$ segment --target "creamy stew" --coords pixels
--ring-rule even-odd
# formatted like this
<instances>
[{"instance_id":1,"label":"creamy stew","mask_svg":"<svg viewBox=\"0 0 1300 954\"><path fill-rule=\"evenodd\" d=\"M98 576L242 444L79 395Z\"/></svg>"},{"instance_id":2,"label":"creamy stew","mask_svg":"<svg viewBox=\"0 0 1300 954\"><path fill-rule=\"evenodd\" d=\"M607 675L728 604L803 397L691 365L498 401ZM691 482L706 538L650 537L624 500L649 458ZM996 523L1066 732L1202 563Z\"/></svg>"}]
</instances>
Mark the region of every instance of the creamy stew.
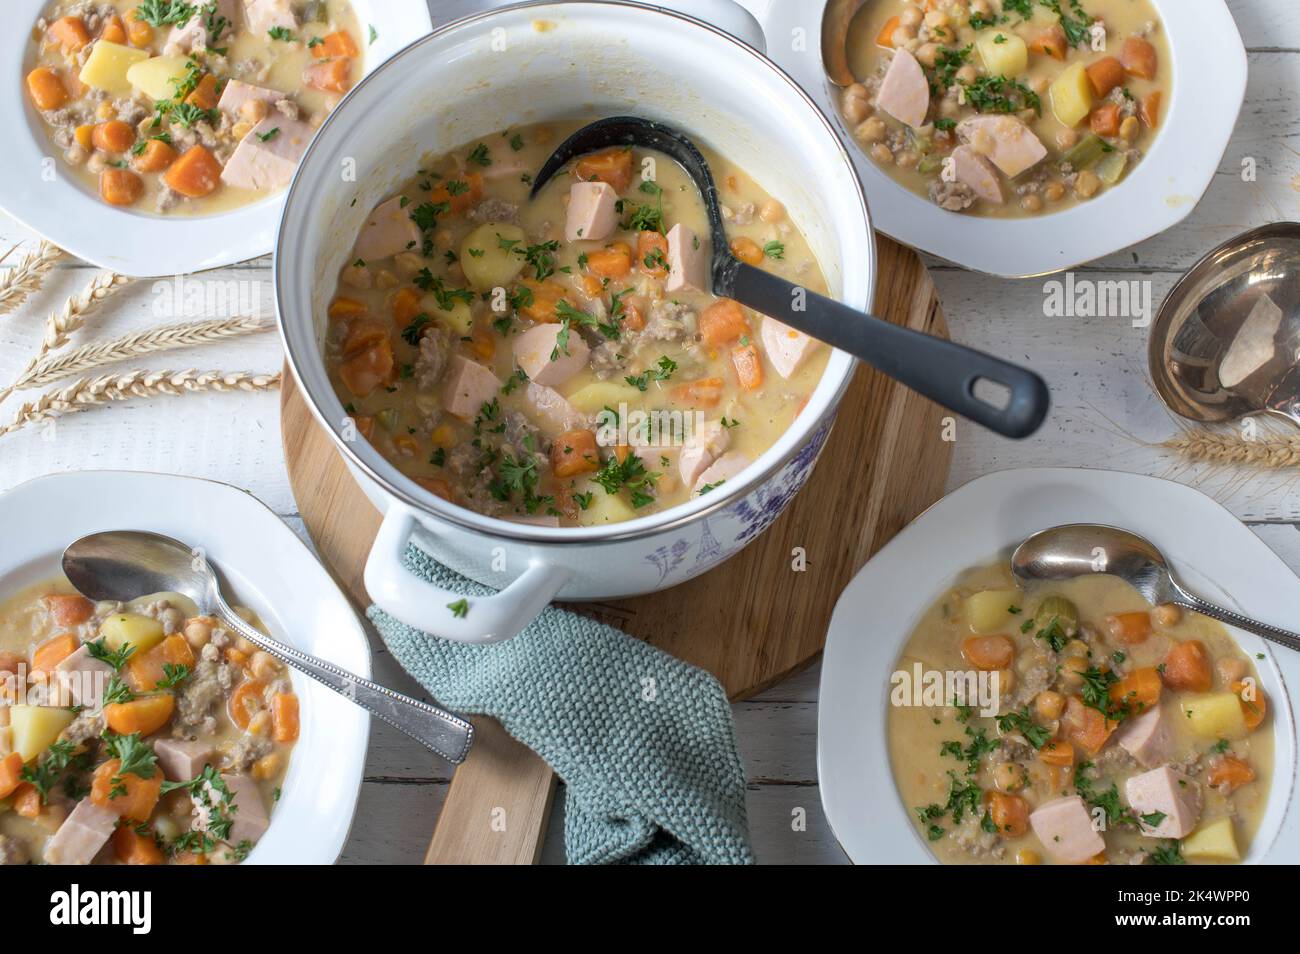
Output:
<instances>
[{"instance_id":1,"label":"creamy stew","mask_svg":"<svg viewBox=\"0 0 1300 954\"><path fill-rule=\"evenodd\" d=\"M1076 205L1120 184L1150 148L1172 89L1169 48L1152 4L1147 0L871 0L859 11L849 30L849 63L858 81L843 91L840 112L869 156L903 186L928 198L945 210L999 217L1031 216Z\"/></svg>"},{"instance_id":2,"label":"creamy stew","mask_svg":"<svg viewBox=\"0 0 1300 954\"><path fill-rule=\"evenodd\" d=\"M571 127L537 126L495 134L448 155L427 159L419 175L373 210L344 269L329 311L326 357L337 392L358 431L402 471L435 494L488 515L555 526L602 525L662 510L720 487L768 449L791 424L824 372L830 349L786 326L708 293L709 236L703 203L683 169L663 155L619 148L583 157L529 201L532 177ZM734 255L821 292L826 284L810 249L783 206L734 164L711 155Z\"/></svg>"},{"instance_id":3,"label":"creamy stew","mask_svg":"<svg viewBox=\"0 0 1300 954\"><path fill-rule=\"evenodd\" d=\"M34 25L26 83L29 100L40 113L69 173L111 205L161 213L212 214L236 208L284 189L318 126L360 75L363 37L348 0L199 0L57 0Z\"/></svg>"},{"instance_id":4,"label":"creamy stew","mask_svg":"<svg viewBox=\"0 0 1300 954\"><path fill-rule=\"evenodd\" d=\"M190 599L178 594L145 595L128 603L91 603L61 580L24 590L0 606L0 864L227 864L242 861L267 829L299 728L298 701L282 664L198 611ZM238 609L241 616L260 629L261 624L250 610Z\"/></svg>"},{"instance_id":5,"label":"creamy stew","mask_svg":"<svg viewBox=\"0 0 1300 954\"><path fill-rule=\"evenodd\" d=\"M1005 564L971 571L928 611L906 645L895 678L895 692L905 672L914 683L917 672L999 677L998 698L947 693L916 706L919 696L896 695L888 717L891 761L900 794L936 857L947 863L1171 864L1237 862L1246 854L1260 824L1273 770L1273 733L1253 662L1218 623L1171 606L1150 607L1128 583L1101 574L1027 593L1017 589Z\"/></svg>"}]
</instances>

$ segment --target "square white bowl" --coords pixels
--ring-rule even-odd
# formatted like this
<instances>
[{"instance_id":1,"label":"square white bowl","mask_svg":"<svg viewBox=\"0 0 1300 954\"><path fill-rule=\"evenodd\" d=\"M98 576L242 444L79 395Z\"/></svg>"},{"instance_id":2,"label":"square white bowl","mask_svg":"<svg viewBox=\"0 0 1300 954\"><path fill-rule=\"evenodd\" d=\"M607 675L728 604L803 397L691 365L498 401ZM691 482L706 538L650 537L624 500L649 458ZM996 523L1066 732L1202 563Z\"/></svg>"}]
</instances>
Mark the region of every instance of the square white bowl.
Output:
<instances>
[{"instance_id":1,"label":"square white bowl","mask_svg":"<svg viewBox=\"0 0 1300 954\"><path fill-rule=\"evenodd\" d=\"M936 863L894 781L887 736L890 680L903 646L926 610L967 569L1010 556L1011 549L1037 531L1069 523L1097 523L1120 527L1144 536L1160 549L1191 591L1245 615L1280 625L1293 623L1300 600L1300 580L1261 540L1214 500L1184 485L1141 475L1082 469L1024 469L991 474L969 482L930 508L876 554L848 585L833 614L824 655L819 703L818 764L821 796L827 818L844 851L857 863L913 864ZM1244 862L1295 863L1300 856L1300 823L1293 805L1297 765L1295 716L1287 686L1300 687L1300 655L1233 628L1228 630L1244 652L1260 656L1257 666L1268 699L1275 742L1275 765L1264 817Z\"/></svg>"},{"instance_id":2,"label":"square white bowl","mask_svg":"<svg viewBox=\"0 0 1300 954\"><path fill-rule=\"evenodd\" d=\"M164 534L201 549L230 586L229 601L255 610L273 637L367 678L370 674L370 649L366 634L351 604L297 536L254 496L227 485L199 479L145 473L83 471L36 478L0 496L0 526L5 528L5 545L0 550L0 601L25 587L59 575L61 551L75 539L93 532L123 529L145 530ZM370 718L363 710L304 675L290 669L292 682L301 704L301 736L293 749L279 802L272 807L270 827L244 863L257 864L331 864L338 858L349 832L359 793L368 742Z\"/></svg>"},{"instance_id":3,"label":"square white bowl","mask_svg":"<svg viewBox=\"0 0 1300 954\"><path fill-rule=\"evenodd\" d=\"M272 252L286 191L219 215L160 215L109 206L72 176L48 136L44 121L31 103L25 83L31 39L30 28L48 5L48 0L4 0L12 29L0 35L0 62L10 63L10 77L0 93L0 124L12 132L0 155L0 207L15 219L73 255L127 276L145 278L187 273L229 265ZM374 27L374 41L363 35L363 70L366 75L400 50L431 31L431 20L426 0L350 0L362 28Z\"/></svg>"}]
</instances>

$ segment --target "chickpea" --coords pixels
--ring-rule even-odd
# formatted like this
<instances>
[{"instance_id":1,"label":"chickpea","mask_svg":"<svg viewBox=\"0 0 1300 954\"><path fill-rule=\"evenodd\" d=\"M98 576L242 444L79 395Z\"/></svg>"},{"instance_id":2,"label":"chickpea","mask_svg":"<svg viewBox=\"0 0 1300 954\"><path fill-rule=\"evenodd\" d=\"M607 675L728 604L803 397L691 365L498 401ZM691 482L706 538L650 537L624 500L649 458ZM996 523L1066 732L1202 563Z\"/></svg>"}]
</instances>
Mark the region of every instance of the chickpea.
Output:
<instances>
[{"instance_id":1,"label":"chickpea","mask_svg":"<svg viewBox=\"0 0 1300 954\"><path fill-rule=\"evenodd\" d=\"M1065 195L1065 188L1063 184L1057 180L1047 185L1044 191L1045 197L1050 201L1060 201Z\"/></svg>"},{"instance_id":2,"label":"chickpea","mask_svg":"<svg viewBox=\"0 0 1300 954\"><path fill-rule=\"evenodd\" d=\"M783 204L777 200L770 198L764 202L759 211L759 216L762 221L771 224L777 223L783 220L786 214L786 210Z\"/></svg>"},{"instance_id":3,"label":"chickpea","mask_svg":"<svg viewBox=\"0 0 1300 954\"><path fill-rule=\"evenodd\" d=\"M996 671L999 679L998 686L999 694L1004 696L1014 691L1016 685L1017 677L1016 672L1011 668L1001 669Z\"/></svg>"},{"instance_id":4,"label":"chickpea","mask_svg":"<svg viewBox=\"0 0 1300 954\"><path fill-rule=\"evenodd\" d=\"M923 20L924 25L932 30L946 28L950 25L951 20L948 14L940 10L934 10L925 14Z\"/></svg>"},{"instance_id":5,"label":"chickpea","mask_svg":"<svg viewBox=\"0 0 1300 954\"><path fill-rule=\"evenodd\" d=\"M953 98L945 97L940 103L939 110L941 117L949 119L956 119L959 117L961 110L960 104Z\"/></svg>"},{"instance_id":6,"label":"chickpea","mask_svg":"<svg viewBox=\"0 0 1300 954\"><path fill-rule=\"evenodd\" d=\"M209 617L193 617L184 624L183 633L186 640L194 649L200 649L210 641L215 620Z\"/></svg>"},{"instance_id":7,"label":"chickpea","mask_svg":"<svg viewBox=\"0 0 1300 954\"><path fill-rule=\"evenodd\" d=\"M861 123L870 115L871 109L869 95L865 87L859 83L854 83L845 89L842 99L841 105L844 116L848 123L856 125Z\"/></svg>"},{"instance_id":8,"label":"chickpea","mask_svg":"<svg viewBox=\"0 0 1300 954\"><path fill-rule=\"evenodd\" d=\"M1238 658L1226 657L1217 661L1215 667L1220 680L1224 685L1229 686L1244 679L1248 672L1248 666L1246 662Z\"/></svg>"},{"instance_id":9,"label":"chickpea","mask_svg":"<svg viewBox=\"0 0 1300 954\"><path fill-rule=\"evenodd\" d=\"M108 157L102 152L96 149L89 157L86 163L86 167L89 172L97 174L103 171L107 167Z\"/></svg>"},{"instance_id":10,"label":"chickpea","mask_svg":"<svg viewBox=\"0 0 1300 954\"><path fill-rule=\"evenodd\" d=\"M241 636L235 636L235 647L238 651L246 656L250 656L258 651L258 647L246 638Z\"/></svg>"},{"instance_id":11,"label":"chickpea","mask_svg":"<svg viewBox=\"0 0 1300 954\"><path fill-rule=\"evenodd\" d=\"M1060 718L1064 711L1066 703L1065 697L1060 693L1050 690L1044 690L1037 695L1034 700L1034 710L1039 719L1045 722L1053 721Z\"/></svg>"},{"instance_id":12,"label":"chickpea","mask_svg":"<svg viewBox=\"0 0 1300 954\"><path fill-rule=\"evenodd\" d=\"M273 778L281 771L283 764L283 754L277 751L271 753L256 761L251 768L251 774L256 778L264 780Z\"/></svg>"},{"instance_id":13,"label":"chickpea","mask_svg":"<svg viewBox=\"0 0 1300 954\"><path fill-rule=\"evenodd\" d=\"M896 160L899 167L904 168L913 168L917 166L920 160L920 156L915 152L911 150L903 150L897 155Z\"/></svg>"},{"instance_id":14,"label":"chickpea","mask_svg":"<svg viewBox=\"0 0 1300 954\"><path fill-rule=\"evenodd\" d=\"M1178 624L1182 618L1182 611L1178 606L1171 604L1161 604L1154 609L1152 614L1157 624L1164 627L1171 627Z\"/></svg>"},{"instance_id":15,"label":"chickpea","mask_svg":"<svg viewBox=\"0 0 1300 954\"><path fill-rule=\"evenodd\" d=\"M232 128L232 135L237 140L241 140L249 134L256 123L241 121L235 123Z\"/></svg>"},{"instance_id":16,"label":"chickpea","mask_svg":"<svg viewBox=\"0 0 1300 954\"><path fill-rule=\"evenodd\" d=\"M1023 197L1020 204L1022 209L1027 212L1034 213L1041 211L1043 207L1043 201L1037 194L1031 193Z\"/></svg>"},{"instance_id":17,"label":"chickpea","mask_svg":"<svg viewBox=\"0 0 1300 954\"><path fill-rule=\"evenodd\" d=\"M909 5L903 9L899 15L899 20L901 25L907 26L915 28L921 24L923 19L923 14L920 8L913 5Z\"/></svg>"},{"instance_id":18,"label":"chickpea","mask_svg":"<svg viewBox=\"0 0 1300 954\"><path fill-rule=\"evenodd\" d=\"M1062 651L1069 656L1080 656L1087 657L1090 651L1090 648L1087 643L1079 639L1072 639L1065 644Z\"/></svg>"},{"instance_id":19,"label":"chickpea","mask_svg":"<svg viewBox=\"0 0 1300 954\"><path fill-rule=\"evenodd\" d=\"M1056 143L1059 148L1063 150L1068 150L1078 143L1078 135L1075 130L1067 128L1058 132L1056 136Z\"/></svg>"},{"instance_id":20,"label":"chickpea","mask_svg":"<svg viewBox=\"0 0 1300 954\"><path fill-rule=\"evenodd\" d=\"M955 77L958 82L964 85L969 85L974 83L978 77L977 68L967 63L958 70Z\"/></svg>"},{"instance_id":21,"label":"chickpea","mask_svg":"<svg viewBox=\"0 0 1300 954\"><path fill-rule=\"evenodd\" d=\"M116 114L114 109L111 103L105 102L99 105L96 110L96 118L107 121L115 118Z\"/></svg>"},{"instance_id":22,"label":"chickpea","mask_svg":"<svg viewBox=\"0 0 1300 954\"><path fill-rule=\"evenodd\" d=\"M887 131L884 121L877 117L873 116L858 126L855 130L855 136L861 143L878 143L885 138Z\"/></svg>"},{"instance_id":23,"label":"chickpea","mask_svg":"<svg viewBox=\"0 0 1300 954\"><path fill-rule=\"evenodd\" d=\"M444 251L450 249L454 241L454 237L449 229L438 229L434 236L434 243L437 248Z\"/></svg>"},{"instance_id":24,"label":"chickpea","mask_svg":"<svg viewBox=\"0 0 1300 954\"><path fill-rule=\"evenodd\" d=\"M915 29L910 27L899 26L894 31L891 37L892 44L896 47L905 46L917 36Z\"/></svg>"},{"instance_id":25,"label":"chickpea","mask_svg":"<svg viewBox=\"0 0 1300 954\"><path fill-rule=\"evenodd\" d=\"M1119 129L1119 135L1122 140L1130 144L1135 141L1139 132L1139 122L1137 118L1133 116L1128 116L1122 122Z\"/></svg>"},{"instance_id":26,"label":"chickpea","mask_svg":"<svg viewBox=\"0 0 1300 954\"><path fill-rule=\"evenodd\" d=\"M411 252L400 252L394 258L394 264L398 274L403 278L410 279L420 272L424 265L423 257Z\"/></svg>"},{"instance_id":27,"label":"chickpea","mask_svg":"<svg viewBox=\"0 0 1300 954\"><path fill-rule=\"evenodd\" d=\"M376 285L381 289L390 289L396 287L399 283L399 279L392 271L385 269L381 269L376 278Z\"/></svg>"},{"instance_id":28,"label":"chickpea","mask_svg":"<svg viewBox=\"0 0 1300 954\"><path fill-rule=\"evenodd\" d=\"M1025 769L1016 762L1004 762L997 765L993 773L994 786L1001 792L1013 792L1024 788L1028 781Z\"/></svg>"},{"instance_id":29,"label":"chickpea","mask_svg":"<svg viewBox=\"0 0 1300 954\"><path fill-rule=\"evenodd\" d=\"M259 650L252 654L249 666L251 672L254 677L264 681L274 678L279 673L280 665L269 653Z\"/></svg>"},{"instance_id":30,"label":"chickpea","mask_svg":"<svg viewBox=\"0 0 1300 954\"><path fill-rule=\"evenodd\" d=\"M918 61L923 65L928 67L932 67L936 64L939 47L937 43L932 42L928 42L921 45L917 50L915 54Z\"/></svg>"},{"instance_id":31,"label":"chickpea","mask_svg":"<svg viewBox=\"0 0 1300 954\"><path fill-rule=\"evenodd\" d=\"M373 278L371 272L365 265L354 262L343 269L340 279L343 284L356 289L369 289L373 283Z\"/></svg>"},{"instance_id":32,"label":"chickpea","mask_svg":"<svg viewBox=\"0 0 1300 954\"><path fill-rule=\"evenodd\" d=\"M1075 183L1075 191L1078 196L1085 199L1093 197L1100 189L1102 184L1100 178L1090 170L1085 170L1079 173Z\"/></svg>"},{"instance_id":33,"label":"chickpea","mask_svg":"<svg viewBox=\"0 0 1300 954\"><path fill-rule=\"evenodd\" d=\"M882 143L876 143L871 149L869 154L874 161L882 165L888 165L893 163L894 157L892 152L889 147Z\"/></svg>"},{"instance_id":34,"label":"chickpea","mask_svg":"<svg viewBox=\"0 0 1300 954\"><path fill-rule=\"evenodd\" d=\"M1083 685L1084 680L1082 675L1089 667L1087 659L1081 656L1071 656L1062 661L1058 677L1059 682L1066 688L1077 688Z\"/></svg>"},{"instance_id":35,"label":"chickpea","mask_svg":"<svg viewBox=\"0 0 1300 954\"><path fill-rule=\"evenodd\" d=\"M247 122L254 124L258 123L268 115L269 109L268 105L264 100L256 99L250 99L242 104L239 110L240 117Z\"/></svg>"},{"instance_id":36,"label":"chickpea","mask_svg":"<svg viewBox=\"0 0 1300 954\"><path fill-rule=\"evenodd\" d=\"M1016 863L1019 865L1037 865L1041 863L1041 859L1038 853L1032 849L1026 848L1021 848L1016 855Z\"/></svg>"},{"instance_id":37,"label":"chickpea","mask_svg":"<svg viewBox=\"0 0 1300 954\"><path fill-rule=\"evenodd\" d=\"M970 9L973 14L978 14L982 16L988 16L991 12L991 8L987 0L971 0Z\"/></svg>"},{"instance_id":38,"label":"chickpea","mask_svg":"<svg viewBox=\"0 0 1300 954\"><path fill-rule=\"evenodd\" d=\"M88 152L80 145L74 144L64 152L64 159L71 165L78 166L84 163L88 156Z\"/></svg>"},{"instance_id":39,"label":"chickpea","mask_svg":"<svg viewBox=\"0 0 1300 954\"><path fill-rule=\"evenodd\" d=\"M268 711L262 710L253 715L248 724L247 731L254 736L263 737L269 736L271 727L271 716Z\"/></svg>"}]
</instances>

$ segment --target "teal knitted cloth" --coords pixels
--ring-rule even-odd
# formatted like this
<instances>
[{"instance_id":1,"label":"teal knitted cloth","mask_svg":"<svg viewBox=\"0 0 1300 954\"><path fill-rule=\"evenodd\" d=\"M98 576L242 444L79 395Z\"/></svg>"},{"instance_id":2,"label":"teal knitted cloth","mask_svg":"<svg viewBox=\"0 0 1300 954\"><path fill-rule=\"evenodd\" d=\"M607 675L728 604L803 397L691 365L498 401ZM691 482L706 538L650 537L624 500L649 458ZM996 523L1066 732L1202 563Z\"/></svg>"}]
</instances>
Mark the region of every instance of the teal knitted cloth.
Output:
<instances>
[{"instance_id":1,"label":"teal knitted cloth","mask_svg":"<svg viewBox=\"0 0 1300 954\"><path fill-rule=\"evenodd\" d=\"M418 632L372 607L367 613L396 659L439 703L462 713L492 715L515 738L541 756L566 784L565 845L570 864L753 864L745 807L746 776L737 750L730 706L721 685L709 674L595 620L550 606L515 639L484 647L459 644ZM473 613L473 598L494 592L438 564L422 550L411 547L405 561L413 572L469 599L469 613Z\"/></svg>"}]
</instances>

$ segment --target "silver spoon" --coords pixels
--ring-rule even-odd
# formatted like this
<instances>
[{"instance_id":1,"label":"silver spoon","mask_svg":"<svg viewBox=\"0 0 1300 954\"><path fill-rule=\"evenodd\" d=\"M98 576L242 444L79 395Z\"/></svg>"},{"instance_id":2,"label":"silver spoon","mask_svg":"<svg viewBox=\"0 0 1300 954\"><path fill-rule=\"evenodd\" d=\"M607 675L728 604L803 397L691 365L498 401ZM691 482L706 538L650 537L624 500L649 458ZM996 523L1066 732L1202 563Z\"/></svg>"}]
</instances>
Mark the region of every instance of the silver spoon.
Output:
<instances>
[{"instance_id":1,"label":"silver spoon","mask_svg":"<svg viewBox=\"0 0 1300 954\"><path fill-rule=\"evenodd\" d=\"M313 678L418 741L453 764L464 761L473 739L472 724L436 707L395 692L289 646L273 641L240 618L224 599L217 570L198 551L174 539L154 533L134 531L114 531L95 533L78 540L65 549L62 559L63 572L78 592L92 600L128 601L141 595L172 591L191 598L203 614L216 616L223 624L275 658Z\"/></svg>"},{"instance_id":2,"label":"silver spoon","mask_svg":"<svg viewBox=\"0 0 1300 954\"><path fill-rule=\"evenodd\" d=\"M1044 530L1028 538L1013 552L1011 564L1013 574L1024 583L1064 580L1095 573L1104 573L1118 577L1133 585L1152 605L1173 604L1249 632L1300 652L1300 635L1269 624L1256 621L1210 603L1188 592L1175 577L1161 552L1147 540L1128 531L1103 525L1075 524Z\"/></svg>"},{"instance_id":3,"label":"silver spoon","mask_svg":"<svg viewBox=\"0 0 1300 954\"><path fill-rule=\"evenodd\" d=\"M1149 362L1155 390L1173 412L1199 422L1220 423L1259 413L1272 414L1300 425L1300 223L1281 222L1254 229L1229 241L1210 252L1177 283L1161 305L1149 339Z\"/></svg>"}]
</instances>

